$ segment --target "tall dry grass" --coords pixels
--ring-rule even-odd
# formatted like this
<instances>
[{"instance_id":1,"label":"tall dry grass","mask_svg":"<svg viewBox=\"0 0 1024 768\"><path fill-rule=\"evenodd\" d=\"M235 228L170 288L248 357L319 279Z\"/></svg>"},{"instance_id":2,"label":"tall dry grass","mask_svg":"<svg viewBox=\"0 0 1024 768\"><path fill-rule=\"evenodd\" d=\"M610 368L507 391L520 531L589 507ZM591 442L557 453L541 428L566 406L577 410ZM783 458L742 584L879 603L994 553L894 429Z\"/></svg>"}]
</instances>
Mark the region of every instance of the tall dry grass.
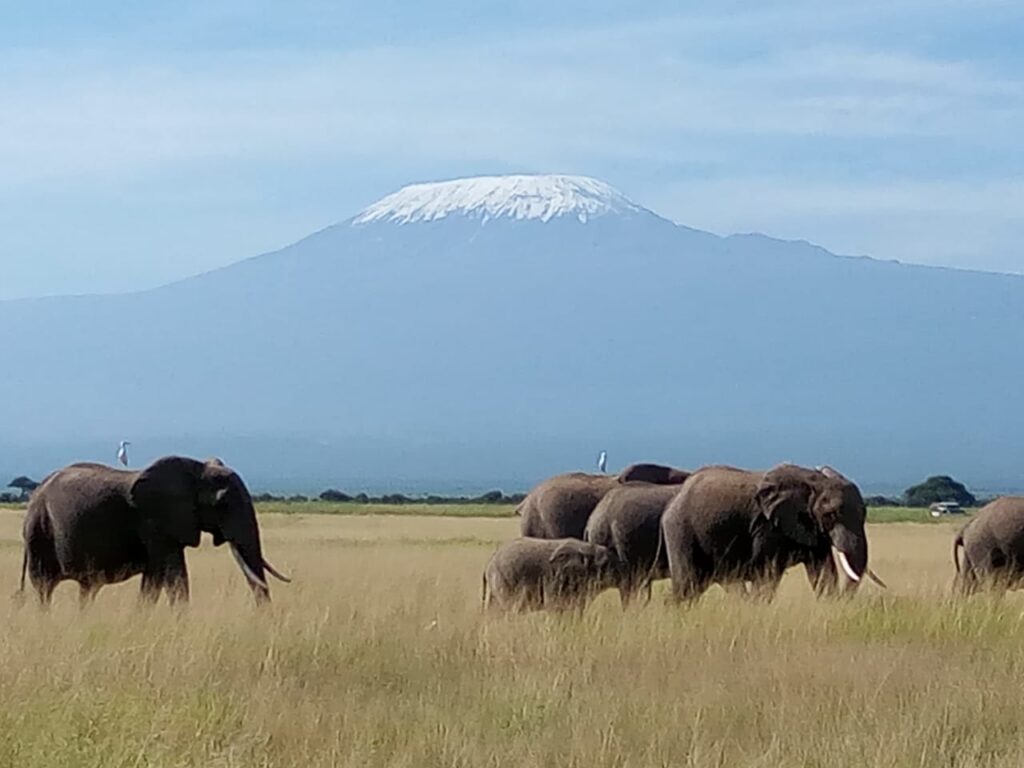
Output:
<instances>
[{"instance_id":1,"label":"tall dry grass","mask_svg":"<svg viewBox=\"0 0 1024 768\"><path fill-rule=\"evenodd\" d=\"M52 611L0 607L0 765L9 766L548 766L1024 766L1024 648L1020 598L952 603L946 597L952 572L948 526L882 525L871 529L874 565L892 587L886 595L868 586L850 603L816 603L799 571L789 574L774 605L751 605L715 589L695 608L683 611L655 603L624 615L612 593L602 597L580 620L538 615L484 621L479 612L480 569L496 542L515 533L515 520L482 520L268 516L263 520L268 557L295 576L295 584L276 587L270 610L257 610L229 556L209 546L189 553L194 599L187 610L137 608L137 582L103 589L92 609L80 613L73 584L60 587ZM14 591L20 564L17 514L0 514L0 590Z\"/></svg>"}]
</instances>

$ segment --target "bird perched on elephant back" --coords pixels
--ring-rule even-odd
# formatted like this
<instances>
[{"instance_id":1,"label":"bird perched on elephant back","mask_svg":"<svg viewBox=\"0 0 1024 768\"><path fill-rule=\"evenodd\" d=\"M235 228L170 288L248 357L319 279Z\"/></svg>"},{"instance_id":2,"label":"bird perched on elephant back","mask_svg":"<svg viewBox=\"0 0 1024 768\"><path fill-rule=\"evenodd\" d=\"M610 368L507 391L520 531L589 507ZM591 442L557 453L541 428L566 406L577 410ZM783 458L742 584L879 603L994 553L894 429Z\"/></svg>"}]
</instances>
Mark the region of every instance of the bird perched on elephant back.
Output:
<instances>
[{"instance_id":1,"label":"bird perched on elephant back","mask_svg":"<svg viewBox=\"0 0 1024 768\"><path fill-rule=\"evenodd\" d=\"M557 475L541 483L531 491L517 509L520 519L521 536L539 538L583 538L588 518L602 498L612 489L626 482L642 482L663 485L681 485L689 475L687 471L656 464L640 463L629 466L616 476L596 475L579 472Z\"/></svg>"},{"instance_id":2,"label":"bird perched on elephant back","mask_svg":"<svg viewBox=\"0 0 1024 768\"><path fill-rule=\"evenodd\" d=\"M572 538L550 539L518 538L504 544L495 551L484 570L482 599L485 609L498 609L518 611L544 609L582 611L588 601L600 592L617 584L619 563L613 550Z\"/></svg>"},{"instance_id":3,"label":"bird perched on elephant back","mask_svg":"<svg viewBox=\"0 0 1024 768\"><path fill-rule=\"evenodd\" d=\"M615 551L620 561L620 578L617 584L623 606L627 606L642 590L646 592L646 600L650 599L651 579L668 577L668 561L664 548L659 546L659 532L662 515L668 504L680 491L681 485L654 485L646 483L626 482L610 490L596 506L588 521L584 535L586 541L608 547Z\"/></svg>"},{"instance_id":4,"label":"bird perched on elephant back","mask_svg":"<svg viewBox=\"0 0 1024 768\"><path fill-rule=\"evenodd\" d=\"M996 499L985 506L959 531L954 540L953 557L956 568L955 590L962 594L970 594L983 586L999 591L1021 587L1024 583L1024 497L1004 496ZM958 553L963 550L962 563Z\"/></svg>"},{"instance_id":5,"label":"bird perched on elephant back","mask_svg":"<svg viewBox=\"0 0 1024 768\"><path fill-rule=\"evenodd\" d=\"M866 506L856 485L831 468L811 469L783 463L766 472L712 466L696 471L666 508L661 524L663 544L666 549L674 598L687 601L700 596L713 582L725 585L747 582L752 586L751 595L771 599L786 567L803 562L810 582L818 595L836 591L837 576L833 550L853 589L865 574L884 586L868 567L868 543L865 530Z\"/></svg>"},{"instance_id":6,"label":"bird perched on elephant back","mask_svg":"<svg viewBox=\"0 0 1024 768\"><path fill-rule=\"evenodd\" d=\"M24 590L26 571L43 604L48 604L55 586L65 579L79 582L81 600L88 603L100 587L142 574L142 597L153 602L166 589L172 602L189 599L189 585L184 548L199 546L201 532L212 533L215 546L227 543L259 602L270 600L265 571L287 582L264 558L255 511L249 492L239 475L215 458L204 462L172 455L158 460L142 471L125 471L94 463L75 463L51 474L40 486L29 504L23 527L24 550L20 589Z\"/></svg>"}]
</instances>

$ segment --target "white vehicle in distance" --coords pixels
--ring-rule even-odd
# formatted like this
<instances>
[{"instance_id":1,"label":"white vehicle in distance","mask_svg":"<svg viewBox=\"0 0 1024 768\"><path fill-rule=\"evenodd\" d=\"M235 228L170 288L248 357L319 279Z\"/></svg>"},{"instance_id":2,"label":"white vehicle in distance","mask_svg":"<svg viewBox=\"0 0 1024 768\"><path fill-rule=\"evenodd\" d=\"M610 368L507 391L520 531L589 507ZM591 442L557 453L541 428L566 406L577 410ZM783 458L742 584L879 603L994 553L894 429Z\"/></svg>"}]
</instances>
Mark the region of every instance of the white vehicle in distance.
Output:
<instances>
[{"instance_id":1,"label":"white vehicle in distance","mask_svg":"<svg viewBox=\"0 0 1024 768\"><path fill-rule=\"evenodd\" d=\"M946 515L950 515L965 514L965 511L958 502L938 502L930 505L930 515L937 518Z\"/></svg>"}]
</instances>

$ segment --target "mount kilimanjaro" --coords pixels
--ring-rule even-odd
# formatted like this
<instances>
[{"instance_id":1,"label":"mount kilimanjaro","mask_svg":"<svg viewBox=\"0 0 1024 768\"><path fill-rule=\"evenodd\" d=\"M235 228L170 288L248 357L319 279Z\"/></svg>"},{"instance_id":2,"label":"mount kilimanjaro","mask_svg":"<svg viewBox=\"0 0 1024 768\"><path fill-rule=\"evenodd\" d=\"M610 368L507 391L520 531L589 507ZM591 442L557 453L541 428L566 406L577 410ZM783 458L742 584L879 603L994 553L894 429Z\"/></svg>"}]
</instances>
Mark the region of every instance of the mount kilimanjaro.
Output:
<instances>
[{"instance_id":1,"label":"mount kilimanjaro","mask_svg":"<svg viewBox=\"0 0 1024 768\"><path fill-rule=\"evenodd\" d=\"M928 473L950 472L980 488L1024 487L1024 403L1018 391L1024 368L1024 277L942 269L834 255L816 246L752 235L721 237L669 222L594 179L566 176L505 176L412 185L289 247L160 288L136 293L0 302L0 345L8 357L0 385L0 473L38 475L76 458L110 461L111 446L130 436L139 462L170 452L223 455L259 488L312 490L321 486L445 490L525 487L540 477L568 468L590 468L599 449L608 449L613 465L647 459L688 467L717 461L760 467L784 460L835 464L869 488L897 488Z\"/></svg>"}]
</instances>

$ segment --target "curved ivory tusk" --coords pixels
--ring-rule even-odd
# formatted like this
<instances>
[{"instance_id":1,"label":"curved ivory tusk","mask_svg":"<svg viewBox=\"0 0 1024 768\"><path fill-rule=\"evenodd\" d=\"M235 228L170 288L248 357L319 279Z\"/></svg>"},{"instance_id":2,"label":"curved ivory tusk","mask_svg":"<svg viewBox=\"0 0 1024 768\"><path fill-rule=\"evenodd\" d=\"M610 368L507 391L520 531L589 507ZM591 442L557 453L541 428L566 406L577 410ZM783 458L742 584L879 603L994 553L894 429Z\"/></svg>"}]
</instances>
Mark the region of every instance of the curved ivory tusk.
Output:
<instances>
[{"instance_id":1,"label":"curved ivory tusk","mask_svg":"<svg viewBox=\"0 0 1024 768\"><path fill-rule=\"evenodd\" d=\"M884 589L888 588L885 582L882 580L870 568L867 570L867 574L871 580L879 586Z\"/></svg>"},{"instance_id":2,"label":"curved ivory tusk","mask_svg":"<svg viewBox=\"0 0 1024 768\"><path fill-rule=\"evenodd\" d=\"M280 581L287 583L291 583L291 578L287 577L282 574L268 562L264 558L263 563L264 569Z\"/></svg>"},{"instance_id":3,"label":"curved ivory tusk","mask_svg":"<svg viewBox=\"0 0 1024 768\"><path fill-rule=\"evenodd\" d=\"M859 582L861 578L852 568L845 555L841 550L836 549L835 551L840 564L845 574L854 582Z\"/></svg>"},{"instance_id":4,"label":"curved ivory tusk","mask_svg":"<svg viewBox=\"0 0 1024 768\"><path fill-rule=\"evenodd\" d=\"M254 573L250 567L246 563L244 559L234 543L230 543L230 547L231 551L237 563L250 583L265 590L269 589L265 581Z\"/></svg>"}]
</instances>

